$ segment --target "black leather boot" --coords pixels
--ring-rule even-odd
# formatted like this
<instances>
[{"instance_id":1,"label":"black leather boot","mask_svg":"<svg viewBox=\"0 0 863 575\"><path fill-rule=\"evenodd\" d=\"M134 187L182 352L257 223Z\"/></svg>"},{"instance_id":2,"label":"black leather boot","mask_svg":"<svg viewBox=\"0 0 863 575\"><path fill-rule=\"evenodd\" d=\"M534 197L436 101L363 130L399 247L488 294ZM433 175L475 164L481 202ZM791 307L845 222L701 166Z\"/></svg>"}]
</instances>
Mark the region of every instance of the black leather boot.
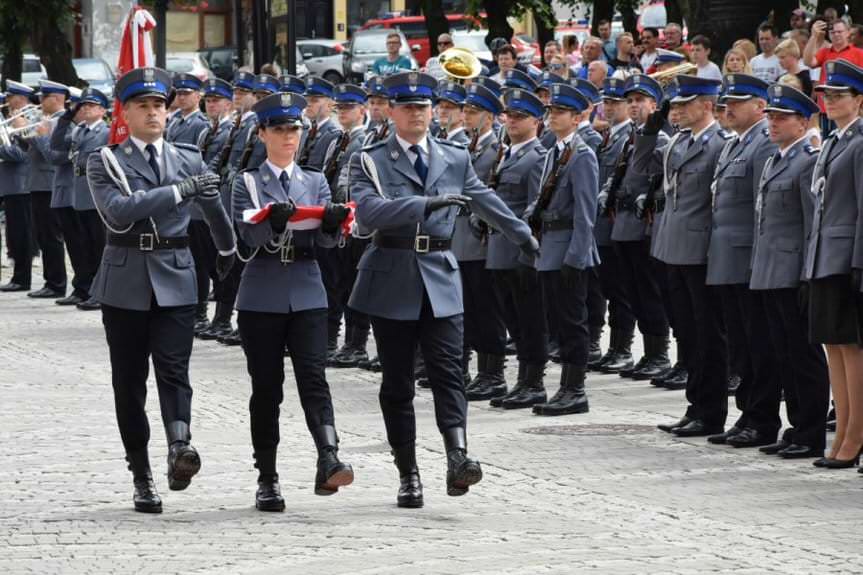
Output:
<instances>
[{"instance_id":1,"label":"black leather boot","mask_svg":"<svg viewBox=\"0 0 863 575\"><path fill-rule=\"evenodd\" d=\"M233 307L221 302L217 302L215 314L209 328L202 331L195 335L203 340L216 340L220 337L223 337L230 334L232 330L231 324L232 308Z\"/></svg>"},{"instance_id":2,"label":"black leather boot","mask_svg":"<svg viewBox=\"0 0 863 575\"><path fill-rule=\"evenodd\" d=\"M340 462L337 455L338 451L338 439L334 426L324 425L317 428L312 432L318 452L317 470L315 480L315 495L331 495L337 492L339 487L350 485L354 478L352 467L348 464Z\"/></svg>"},{"instance_id":3,"label":"black leather boot","mask_svg":"<svg viewBox=\"0 0 863 575\"><path fill-rule=\"evenodd\" d=\"M335 357L339 350L338 343L339 329L331 330L328 328L327 357L326 362L326 366L331 367L335 366Z\"/></svg>"},{"instance_id":4,"label":"black leather boot","mask_svg":"<svg viewBox=\"0 0 863 575\"><path fill-rule=\"evenodd\" d=\"M527 368L527 364L525 362L519 361L518 366L518 370L516 383L512 389L508 392L503 393L503 394L490 400L490 407L502 407L503 400L515 395L516 393L520 393L524 385L525 376Z\"/></svg>"},{"instance_id":5,"label":"black leather boot","mask_svg":"<svg viewBox=\"0 0 863 575\"><path fill-rule=\"evenodd\" d=\"M255 467L259 470L258 485L255 501L255 507L261 511L280 512L285 510L285 502L281 494L276 467L277 449L259 451L254 454L255 461Z\"/></svg>"},{"instance_id":6,"label":"black leather boot","mask_svg":"<svg viewBox=\"0 0 863 575\"><path fill-rule=\"evenodd\" d=\"M590 341L588 355L588 367L591 369L595 369L603 358L600 342L602 334L602 326L590 326Z\"/></svg>"},{"instance_id":7,"label":"black leather boot","mask_svg":"<svg viewBox=\"0 0 863 575\"><path fill-rule=\"evenodd\" d=\"M482 480L482 470L479 462L467 456L466 433L465 428L455 427L446 430L443 434L447 458L447 495L452 496L460 496L466 494L471 486Z\"/></svg>"},{"instance_id":8,"label":"black leather boot","mask_svg":"<svg viewBox=\"0 0 863 575\"><path fill-rule=\"evenodd\" d=\"M474 385L467 393L467 398L469 401L480 400L488 400L505 395L507 390L504 376L505 356L500 356L484 354L480 354L480 358L485 358L484 367L484 371L478 374L476 380L480 380L483 383Z\"/></svg>"},{"instance_id":9,"label":"black leather boot","mask_svg":"<svg viewBox=\"0 0 863 575\"><path fill-rule=\"evenodd\" d=\"M206 301L204 302L199 302L196 307L196 312L194 328L194 332L196 335L204 331L210 327L210 323L208 318L207 311L208 306Z\"/></svg>"},{"instance_id":10,"label":"black leather boot","mask_svg":"<svg viewBox=\"0 0 863 575\"><path fill-rule=\"evenodd\" d=\"M632 370L629 376L633 379L640 381L653 379L668 370L671 366L668 356L668 340L667 336L643 335L645 352L644 356L640 362L642 366Z\"/></svg>"},{"instance_id":11,"label":"black leather boot","mask_svg":"<svg viewBox=\"0 0 863 575\"><path fill-rule=\"evenodd\" d=\"M485 378L484 374L487 370L487 361L488 355L480 352L477 353L477 376L471 379L470 384L465 386L466 393L469 393L473 390L483 387L485 383ZM467 361L469 365L469 356Z\"/></svg>"},{"instance_id":12,"label":"black leather boot","mask_svg":"<svg viewBox=\"0 0 863 575\"><path fill-rule=\"evenodd\" d=\"M670 390L681 390L686 389L688 378L688 371L685 366L682 364L678 366L676 371L665 378L661 386Z\"/></svg>"},{"instance_id":13,"label":"black leather boot","mask_svg":"<svg viewBox=\"0 0 863 575\"><path fill-rule=\"evenodd\" d=\"M533 412L538 415L551 416L584 413L589 411L588 399L585 390L585 368L571 364L563 364L559 390L549 402L533 406Z\"/></svg>"},{"instance_id":14,"label":"black leather boot","mask_svg":"<svg viewBox=\"0 0 863 575\"><path fill-rule=\"evenodd\" d=\"M368 337L368 330L349 326L349 334L346 338L346 344L335 358L336 367L343 368L358 367L361 362L366 362L369 360L366 348Z\"/></svg>"},{"instance_id":15,"label":"black leather boot","mask_svg":"<svg viewBox=\"0 0 863 575\"><path fill-rule=\"evenodd\" d=\"M238 329L232 329L228 334L221 336L217 337L218 343L228 346L242 346L242 338Z\"/></svg>"},{"instance_id":16,"label":"black leather boot","mask_svg":"<svg viewBox=\"0 0 863 575\"><path fill-rule=\"evenodd\" d=\"M633 365L631 350L631 346L633 337L632 333L621 330L612 330L612 334L616 344L613 349L614 355L610 358L597 369L604 373L618 373L622 370L630 369ZM618 332L615 337L615 332Z\"/></svg>"},{"instance_id":17,"label":"black leather boot","mask_svg":"<svg viewBox=\"0 0 863 575\"><path fill-rule=\"evenodd\" d=\"M404 508L420 508L424 506L423 489L416 461L415 443L412 442L392 449L395 464L399 472L400 482L397 498L397 506Z\"/></svg>"},{"instance_id":18,"label":"black leather boot","mask_svg":"<svg viewBox=\"0 0 863 575\"><path fill-rule=\"evenodd\" d=\"M169 448L167 459L167 473L169 489L179 491L187 488L193 476L199 472L201 465L201 459L195 448L190 445L191 436L188 423L181 421L175 421L167 424L166 431Z\"/></svg>"},{"instance_id":19,"label":"black leather boot","mask_svg":"<svg viewBox=\"0 0 863 575\"><path fill-rule=\"evenodd\" d=\"M150 467L147 448L125 454L128 464L128 468L133 474L133 482L134 486L133 499L134 509L139 512L148 513L162 513L162 502L156 490Z\"/></svg>"},{"instance_id":20,"label":"black leather boot","mask_svg":"<svg viewBox=\"0 0 863 575\"><path fill-rule=\"evenodd\" d=\"M615 330L611 329L610 336L609 347L606 353L602 356L600 360L592 365L588 362L588 367L592 370L601 372L604 365L616 357L616 349L618 342L620 330Z\"/></svg>"},{"instance_id":21,"label":"black leather boot","mask_svg":"<svg viewBox=\"0 0 863 575\"><path fill-rule=\"evenodd\" d=\"M501 402L501 406L505 409L518 409L531 407L536 404L547 402L547 396L543 382L545 365L536 364L527 364L525 370L525 376L523 382L523 387L516 393L512 393Z\"/></svg>"},{"instance_id":22,"label":"black leather boot","mask_svg":"<svg viewBox=\"0 0 863 575\"><path fill-rule=\"evenodd\" d=\"M353 351L353 332L354 330L353 326L347 325L346 327L344 343L332 356L331 367L342 367L341 363L351 356Z\"/></svg>"}]
</instances>

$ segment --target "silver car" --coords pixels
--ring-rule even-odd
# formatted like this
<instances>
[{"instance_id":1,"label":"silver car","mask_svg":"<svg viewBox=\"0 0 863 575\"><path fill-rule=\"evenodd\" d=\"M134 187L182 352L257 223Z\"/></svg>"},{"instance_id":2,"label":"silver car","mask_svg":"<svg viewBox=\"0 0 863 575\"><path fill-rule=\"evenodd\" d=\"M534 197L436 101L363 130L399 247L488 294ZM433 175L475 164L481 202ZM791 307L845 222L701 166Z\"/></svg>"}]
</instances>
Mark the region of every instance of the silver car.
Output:
<instances>
[{"instance_id":1,"label":"silver car","mask_svg":"<svg viewBox=\"0 0 863 575\"><path fill-rule=\"evenodd\" d=\"M342 62L343 58L342 54L344 47L343 42L338 40L317 38L318 39L306 39L297 41L297 46L303 57L310 74L321 77L334 84L343 83Z\"/></svg>"},{"instance_id":2,"label":"silver car","mask_svg":"<svg viewBox=\"0 0 863 575\"><path fill-rule=\"evenodd\" d=\"M367 79L370 75L370 70L373 63L380 58L387 56L386 43L386 37L393 32L398 33L401 39L400 55L407 57L411 62L411 70L417 70L418 66L407 40L401 31L387 28L376 28L356 31L347 47L343 52L343 75L350 81L359 83Z\"/></svg>"}]
</instances>

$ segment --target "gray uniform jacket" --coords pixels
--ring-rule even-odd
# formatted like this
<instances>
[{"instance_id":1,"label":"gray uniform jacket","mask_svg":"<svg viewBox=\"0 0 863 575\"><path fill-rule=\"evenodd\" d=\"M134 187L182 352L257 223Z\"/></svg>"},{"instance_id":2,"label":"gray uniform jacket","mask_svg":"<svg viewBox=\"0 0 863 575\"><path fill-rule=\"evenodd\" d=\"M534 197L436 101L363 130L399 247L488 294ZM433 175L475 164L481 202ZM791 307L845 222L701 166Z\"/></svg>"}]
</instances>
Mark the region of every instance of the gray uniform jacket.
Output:
<instances>
[{"instance_id":1,"label":"gray uniform jacket","mask_svg":"<svg viewBox=\"0 0 863 575\"><path fill-rule=\"evenodd\" d=\"M853 261L863 267L859 248L854 249L860 242L858 208L863 192L863 183L857 173L863 165L863 122L857 118L840 136L837 130L824 142L814 169L812 191L815 201L815 207L812 231L809 237L804 266L804 277L808 280L840 274L851 274Z\"/></svg>"},{"instance_id":2,"label":"gray uniform jacket","mask_svg":"<svg viewBox=\"0 0 863 575\"><path fill-rule=\"evenodd\" d=\"M538 138L527 143L508 158L503 159L499 168L499 178L496 193L511 211L518 217L522 217L530 203L535 201L539 194L539 190L546 153ZM520 265L526 265L527 262L520 262L521 251L517 245L492 228L489 235L486 269L514 269Z\"/></svg>"},{"instance_id":3,"label":"gray uniform jacket","mask_svg":"<svg viewBox=\"0 0 863 575\"><path fill-rule=\"evenodd\" d=\"M599 173L599 181L600 191L607 191L615 172L618 163L634 128L631 121L627 121L609 137L607 142L597 148L597 157ZM611 246L611 232L613 225L612 217L598 213L594 229L594 235L598 246ZM630 146L630 154L633 147Z\"/></svg>"},{"instance_id":4,"label":"gray uniform jacket","mask_svg":"<svg viewBox=\"0 0 863 575\"><path fill-rule=\"evenodd\" d=\"M478 261L485 260L487 255L487 247L481 239L477 237L471 229L469 222L470 212L460 213L456 219L452 242L452 250L458 261ZM487 184L493 164L497 156L498 148L498 143L492 131L488 131L483 138L478 140L474 151L470 153L475 173L482 183Z\"/></svg>"},{"instance_id":5,"label":"gray uniform jacket","mask_svg":"<svg viewBox=\"0 0 863 575\"><path fill-rule=\"evenodd\" d=\"M669 159L667 176L675 183L666 192L665 208L661 220L661 225L654 235L653 256L669 265L706 265L711 226L711 186L713 171L726 140L720 135L719 124L715 122L698 134L680 138L676 142ZM657 136L643 136L645 143L656 140Z\"/></svg>"},{"instance_id":6,"label":"gray uniform jacket","mask_svg":"<svg viewBox=\"0 0 863 575\"><path fill-rule=\"evenodd\" d=\"M348 195L348 182L349 162L352 155L363 147L366 136L366 131L364 126L360 125L352 129L349 135L349 140L344 150L338 160L333 181L329 181L328 184L333 197L332 201L336 203L343 203L347 201ZM330 145L325 155L324 168L328 165L340 141L339 136L331 141ZM344 133L345 132L340 132L340 137Z\"/></svg>"},{"instance_id":7,"label":"gray uniform jacket","mask_svg":"<svg viewBox=\"0 0 863 575\"><path fill-rule=\"evenodd\" d=\"M775 155L767 161L760 179L755 210L755 225L752 269L749 289L758 290L796 288L801 280L806 239L811 231L815 197L811 194L811 183L818 150L810 145L804 139L791 146L780 159Z\"/></svg>"},{"instance_id":8,"label":"gray uniform jacket","mask_svg":"<svg viewBox=\"0 0 863 575\"><path fill-rule=\"evenodd\" d=\"M570 222L570 228L544 231L542 235L540 255L536 265L537 271L557 271L564 265L582 270L598 265L600 261L593 231L597 213L598 179L598 166L596 154L574 133L570 145L573 151L567 163L562 169L550 202L542 214L542 222ZM548 151L545 159L539 194L552 170L554 147ZM530 217L536 208L539 196L527 208L525 217Z\"/></svg>"},{"instance_id":9,"label":"gray uniform jacket","mask_svg":"<svg viewBox=\"0 0 863 575\"><path fill-rule=\"evenodd\" d=\"M29 194L28 175L30 164L30 156L23 147L23 143L20 137L13 137L11 145L0 145L0 197Z\"/></svg>"},{"instance_id":10,"label":"gray uniform jacket","mask_svg":"<svg viewBox=\"0 0 863 575\"><path fill-rule=\"evenodd\" d=\"M428 137L428 171L425 183L421 181L407 155L393 134L386 140L366 148L351 159L351 195L357 203L357 219L364 227L382 236L414 239L419 234L448 240L452 236L457 208L435 210L426 218L427 195L463 194L472 198L471 210L519 246L530 240L530 228L512 213L494 192L479 181L471 164L469 154L463 147ZM428 296L435 318L448 317L463 313L462 288L458 262L450 250L422 253L409 249L382 248L372 243L358 263L358 274L349 302L350 308L366 314L397 320L417 320L420 316L424 291ZM373 165L369 176L367 163Z\"/></svg>"},{"instance_id":11,"label":"gray uniform jacket","mask_svg":"<svg viewBox=\"0 0 863 575\"><path fill-rule=\"evenodd\" d=\"M539 136L541 144L546 150L550 150L555 144L557 140L556 135L551 130L544 126L543 130Z\"/></svg>"},{"instance_id":12,"label":"gray uniform jacket","mask_svg":"<svg viewBox=\"0 0 863 575\"><path fill-rule=\"evenodd\" d=\"M749 130L740 141L735 133L734 139L727 140L716 166L712 186L712 226L708 251L706 285L745 284L749 282L752 258L755 207L755 197L766 160L777 150L776 145L770 142L766 119L762 119Z\"/></svg>"},{"instance_id":13,"label":"gray uniform jacket","mask_svg":"<svg viewBox=\"0 0 863 575\"><path fill-rule=\"evenodd\" d=\"M292 263L283 264L277 254L280 250L279 246L291 244L296 248L312 250L315 246L330 248L337 244L338 234L324 234L320 229L290 232L284 236L274 233L269 221L253 224L243 222L243 211L257 207L251 194L257 192L257 205L261 207L272 202L286 202L290 196L298 206L325 205L330 199L330 190L322 173L304 170L295 164L287 193L266 163L255 169L246 170L235 179L232 195L234 222L244 243L257 251L242 273L237 300L236 309L243 311L286 313L327 307L327 298L316 259L298 259ZM246 184L246 173L255 181L255 190L250 190Z\"/></svg>"},{"instance_id":14,"label":"gray uniform jacket","mask_svg":"<svg viewBox=\"0 0 863 575\"><path fill-rule=\"evenodd\" d=\"M68 153L55 151L51 146L51 141L54 131L58 129L56 117L51 119L51 133L45 136L32 138L29 143L38 149L46 160L51 163L54 169L51 187L52 195L50 208L72 208L74 201L74 175L73 166ZM71 148L72 134L71 124L67 124L63 136L66 140L66 149Z\"/></svg>"},{"instance_id":15,"label":"gray uniform jacket","mask_svg":"<svg viewBox=\"0 0 863 575\"><path fill-rule=\"evenodd\" d=\"M617 206L610 238L615 242L632 241L642 241L651 235L651 225L647 219L640 219L636 216L635 203L638 197L657 193L663 176L663 161L670 138L662 131L646 144L643 137L635 127L636 132L627 169L617 194ZM657 219L661 217L661 213L654 215Z\"/></svg>"},{"instance_id":16,"label":"gray uniform jacket","mask_svg":"<svg viewBox=\"0 0 863 575\"><path fill-rule=\"evenodd\" d=\"M74 180L73 207L76 211L84 211L96 209L90 190L86 174L86 169L88 165L88 157L99 148L107 144L109 135L109 128L104 122L100 121L91 126L82 124L73 129L71 141L67 141L65 136L71 122L66 116L59 118L56 127L52 134L51 147L55 152L68 154L73 166Z\"/></svg>"},{"instance_id":17,"label":"gray uniform jacket","mask_svg":"<svg viewBox=\"0 0 863 575\"><path fill-rule=\"evenodd\" d=\"M112 147L115 156L127 180L132 195L127 195L106 169L101 153L91 154L87 167L87 176L98 211L109 227L119 231L132 227L125 235L151 234L155 231L161 237L187 237L190 218L188 200L178 204L174 185L191 175L203 173L207 170L196 147L164 142L161 157L161 180L157 178L144 156L129 138L124 143ZM153 298L162 307L192 305L198 301L195 269L189 248L145 251L135 248L113 246L109 241L104 250L101 263L91 289L91 295L102 304L132 310L150 310ZM211 231L216 248L221 252L234 251L236 243L232 227L218 197L204 198L199 196L193 200L200 205Z\"/></svg>"},{"instance_id":18,"label":"gray uniform jacket","mask_svg":"<svg viewBox=\"0 0 863 575\"><path fill-rule=\"evenodd\" d=\"M313 139L305 145L311 146L306 166L319 170L323 169L324 161L326 153L332 141L337 138L341 131L337 124L332 119L328 119L323 125L319 125ZM304 130L308 138L309 131Z\"/></svg>"},{"instance_id":19,"label":"gray uniform jacket","mask_svg":"<svg viewBox=\"0 0 863 575\"><path fill-rule=\"evenodd\" d=\"M590 122L582 122L577 129L577 133L582 140L595 154L602 143L603 139L602 135L593 128Z\"/></svg>"},{"instance_id":20,"label":"gray uniform jacket","mask_svg":"<svg viewBox=\"0 0 863 575\"><path fill-rule=\"evenodd\" d=\"M50 148L50 136L46 135L44 136L38 136L22 141L25 149L27 150L30 160L28 186L30 191L45 192L51 192L53 187L55 171L55 165L45 152L46 148ZM61 111L51 116L51 119L54 120L65 112ZM42 144L38 145L37 140Z\"/></svg>"},{"instance_id":21,"label":"gray uniform jacket","mask_svg":"<svg viewBox=\"0 0 863 575\"><path fill-rule=\"evenodd\" d=\"M182 143L192 145L198 145L200 134L211 126L205 115L199 109L187 116L186 118L179 114L166 131L166 135L165 139L174 143Z\"/></svg>"}]
</instances>

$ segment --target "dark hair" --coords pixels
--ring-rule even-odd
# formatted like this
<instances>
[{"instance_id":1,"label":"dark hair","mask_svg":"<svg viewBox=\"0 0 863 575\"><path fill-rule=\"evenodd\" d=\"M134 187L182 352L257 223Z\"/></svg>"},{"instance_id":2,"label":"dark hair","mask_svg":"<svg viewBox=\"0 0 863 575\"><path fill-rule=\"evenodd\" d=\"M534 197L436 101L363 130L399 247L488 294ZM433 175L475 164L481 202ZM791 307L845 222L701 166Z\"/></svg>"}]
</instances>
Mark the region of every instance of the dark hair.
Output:
<instances>
[{"instance_id":1,"label":"dark hair","mask_svg":"<svg viewBox=\"0 0 863 575\"><path fill-rule=\"evenodd\" d=\"M778 33L776 28L772 24L766 23L762 23L758 28L758 32L770 32L774 37L778 37Z\"/></svg>"},{"instance_id":2,"label":"dark hair","mask_svg":"<svg viewBox=\"0 0 863 575\"><path fill-rule=\"evenodd\" d=\"M597 28L604 25L609 25L611 24L609 20L607 19L601 19L597 24Z\"/></svg>"},{"instance_id":3,"label":"dark hair","mask_svg":"<svg viewBox=\"0 0 863 575\"><path fill-rule=\"evenodd\" d=\"M653 27L644 27L642 31L641 36L643 37L644 33L649 32L655 37L658 38L659 36L659 32L657 28Z\"/></svg>"},{"instance_id":4,"label":"dark hair","mask_svg":"<svg viewBox=\"0 0 863 575\"><path fill-rule=\"evenodd\" d=\"M711 50L711 43L708 37L704 35L697 35L689 42L694 45L698 45L702 47L706 50Z\"/></svg>"},{"instance_id":5,"label":"dark hair","mask_svg":"<svg viewBox=\"0 0 863 575\"><path fill-rule=\"evenodd\" d=\"M505 52L510 54L514 60L517 60L517 53L515 49L512 45L508 44L498 49L495 53L496 56L499 56L500 54Z\"/></svg>"}]
</instances>

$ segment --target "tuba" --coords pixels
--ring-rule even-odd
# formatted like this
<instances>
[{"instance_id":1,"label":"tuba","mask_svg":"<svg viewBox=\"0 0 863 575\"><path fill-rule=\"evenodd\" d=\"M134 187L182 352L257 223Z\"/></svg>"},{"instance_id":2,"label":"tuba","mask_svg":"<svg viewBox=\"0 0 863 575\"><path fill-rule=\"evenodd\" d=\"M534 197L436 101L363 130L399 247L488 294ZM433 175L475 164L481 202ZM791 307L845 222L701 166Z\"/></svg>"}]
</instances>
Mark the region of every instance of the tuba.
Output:
<instances>
[{"instance_id":1,"label":"tuba","mask_svg":"<svg viewBox=\"0 0 863 575\"><path fill-rule=\"evenodd\" d=\"M666 87L680 75L690 75L698 71L695 63L685 62L669 68L649 74L649 77L655 80L664 88Z\"/></svg>"},{"instance_id":2,"label":"tuba","mask_svg":"<svg viewBox=\"0 0 863 575\"><path fill-rule=\"evenodd\" d=\"M449 78L456 83L463 84L467 81L478 76L482 70L482 65L479 60L470 50L464 48L454 47L446 50L438 56L441 67Z\"/></svg>"}]
</instances>

